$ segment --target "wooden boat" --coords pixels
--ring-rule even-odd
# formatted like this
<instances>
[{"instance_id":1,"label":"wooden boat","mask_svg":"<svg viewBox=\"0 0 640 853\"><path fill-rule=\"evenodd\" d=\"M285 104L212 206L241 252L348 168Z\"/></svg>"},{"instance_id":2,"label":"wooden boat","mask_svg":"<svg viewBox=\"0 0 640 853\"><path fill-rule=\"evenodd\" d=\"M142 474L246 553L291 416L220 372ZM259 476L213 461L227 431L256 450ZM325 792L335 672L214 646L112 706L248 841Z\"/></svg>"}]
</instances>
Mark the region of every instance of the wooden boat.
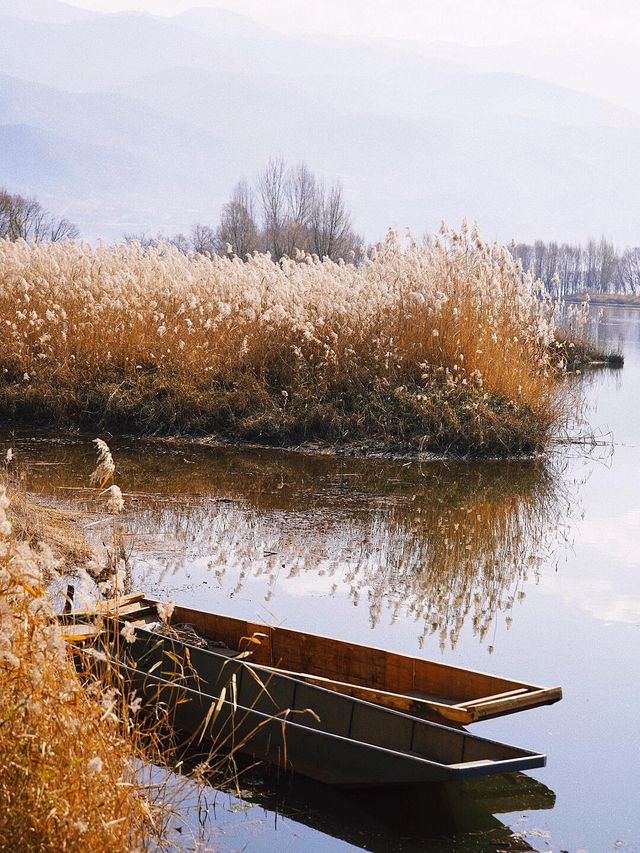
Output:
<instances>
[{"instance_id":1,"label":"wooden boat","mask_svg":"<svg viewBox=\"0 0 640 853\"><path fill-rule=\"evenodd\" d=\"M142 700L142 710L158 720L158 709L163 709L170 728L193 737L196 743L209 742L217 753L237 752L324 783L354 788L369 788L451 781L524 770L546 765L546 756L475 736L465 731L417 718L278 673L275 688L269 679L262 686L259 678L270 670L228 657L223 671L226 684L218 690L202 683L199 675L208 659L222 659L220 655L139 629L140 636L131 644L103 635L98 641L104 649L74 647L81 670L107 668L110 685L115 675ZM279 713L259 710L266 692L273 703L280 705Z\"/></svg>"},{"instance_id":2,"label":"wooden boat","mask_svg":"<svg viewBox=\"0 0 640 853\"><path fill-rule=\"evenodd\" d=\"M462 725L556 702L562 698L561 687L547 688L447 664L382 650L313 634L236 618L182 606L176 606L169 621L172 626L185 624L194 628L194 634L214 645L209 650L223 657L250 652L250 662L272 671L272 684L276 675L288 675L323 688L432 720ZM157 601L139 592L106 605L104 613L113 614L140 627L158 624ZM205 682L211 678L203 661L197 666ZM76 617L81 618L84 612L76 611Z\"/></svg>"}]
</instances>

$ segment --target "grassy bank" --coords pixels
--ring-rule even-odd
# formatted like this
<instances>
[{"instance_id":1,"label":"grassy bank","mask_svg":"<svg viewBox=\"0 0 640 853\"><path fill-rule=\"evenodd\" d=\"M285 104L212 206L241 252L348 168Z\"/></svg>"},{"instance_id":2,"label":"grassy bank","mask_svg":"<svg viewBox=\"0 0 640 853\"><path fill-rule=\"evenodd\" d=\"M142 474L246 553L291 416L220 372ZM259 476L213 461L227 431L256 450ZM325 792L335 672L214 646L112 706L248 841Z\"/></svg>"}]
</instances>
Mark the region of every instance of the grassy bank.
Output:
<instances>
[{"instance_id":1,"label":"grassy bank","mask_svg":"<svg viewBox=\"0 0 640 853\"><path fill-rule=\"evenodd\" d=\"M581 293L572 294L566 297L566 302L583 302L587 300L593 305L612 306L640 306L640 295L617 293L613 292L605 293L597 293L589 291Z\"/></svg>"},{"instance_id":2,"label":"grassy bank","mask_svg":"<svg viewBox=\"0 0 640 853\"><path fill-rule=\"evenodd\" d=\"M198 743L196 762L193 739L187 741L172 729L172 707L135 694L110 663L107 643L92 649L87 641L82 665L72 659L69 639L54 608L51 592L72 585L81 604L100 610L100 590L107 594L123 592L123 561L114 555L121 532L115 519L125 505L119 488L113 483L114 463L108 445L97 439L98 464L90 479L112 523L113 537L103 556L90 546L77 523L77 515L29 498L19 477L10 477L12 454L9 450L0 471L0 851L126 851L200 849L197 827L186 830L179 814L184 798L197 798L205 783L239 787L235 753L243 744L234 736L235 720L215 729L215 714L204 746ZM131 642L136 633L121 631L110 637L117 657L120 643ZM189 775L182 763L189 757ZM97 628L108 628L98 617ZM165 617L158 606L158 618Z\"/></svg>"},{"instance_id":3,"label":"grassy bank","mask_svg":"<svg viewBox=\"0 0 640 853\"><path fill-rule=\"evenodd\" d=\"M583 333L572 335L556 331L556 351L568 370L575 371L590 368L604 367L619 368L624 366L624 357L622 353L609 351L601 349Z\"/></svg>"},{"instance_id":4,"label":"grassy bank","mask_svg":"<svg viewBox=\"0 0 640 853\"><path fill-rule=\"evenodd\" d=\"M187 257L167 245L144 251L137 245L94 249L74 243L46 245L0 242L0 315L5 331L0 342L0 415L17 421L152 434L217 434L226 438L292 446L310 440L480 455L504 455L542 450L566 405L565 366L548 305L505 248L482 243L475 234L446 232L430 244L401 246L393 236L359 267L310 258L274 263L269 256L256 255L246 263L236 258Z\"/></svg>"}]
</instances>

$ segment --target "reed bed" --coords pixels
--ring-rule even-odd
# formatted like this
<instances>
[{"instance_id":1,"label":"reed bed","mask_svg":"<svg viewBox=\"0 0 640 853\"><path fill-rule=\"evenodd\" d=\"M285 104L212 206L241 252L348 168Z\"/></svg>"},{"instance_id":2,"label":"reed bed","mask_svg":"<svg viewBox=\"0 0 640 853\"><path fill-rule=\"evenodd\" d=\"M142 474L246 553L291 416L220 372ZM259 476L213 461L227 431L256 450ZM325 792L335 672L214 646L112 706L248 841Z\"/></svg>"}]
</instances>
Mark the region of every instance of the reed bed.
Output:
<instances>
[{"instance_id":1,"label":"reed bed","mask_svg":"<svg viewBox=\"0 0 640 853\"><path fill-rule=\"evenodd\" d=\"M435 240L404 245L394 233L358 265L305 256L275 262L269 255L255 254L247 259L183 254L168 244L145 249L136 244L93 248L83 243L34 244L0 241L0 320L5 330L0 340L0 414L24 421L152 434L215 434L231 439L285 445L320 439L333 443L483 455L526 453L542 450L567 406L564 359L555 354L555 325L548 301L505 247L483 243L477 233L463 228L459 233L444 229Z\"/></svg>"}]
</instances>

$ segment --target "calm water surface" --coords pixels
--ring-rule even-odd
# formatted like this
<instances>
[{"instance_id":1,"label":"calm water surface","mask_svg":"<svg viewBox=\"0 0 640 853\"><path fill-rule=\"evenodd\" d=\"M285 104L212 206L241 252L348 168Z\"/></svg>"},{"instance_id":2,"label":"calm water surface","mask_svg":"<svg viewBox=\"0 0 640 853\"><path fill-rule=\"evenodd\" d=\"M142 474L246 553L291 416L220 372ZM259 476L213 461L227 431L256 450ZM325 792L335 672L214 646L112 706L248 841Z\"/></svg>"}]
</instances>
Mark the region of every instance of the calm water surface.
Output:
<instances>
[{"instance_id":1,"label":"calm water surface","mask_svg":"<svg viewBox=\"0 0 640 853\"><path fill-rule=\"evenodd\" d=\"M602 371L585 379L588 425L581 428L596 438L582 447L559 445L546 461L477 464L340 459L256 450L221 449L121 440L110 440L128 507L124 517L134 586L201 607L429 657L545 685L562 684L565 699L559 704L475 725L472 732L548 753L548 767L528 775L478 782L472 787L369 796L346 794L301 781L289 788L257 777L248 778L241 798L213 790L184 814L178 838L197 830L212 850L348 851L353 849L408 851L640 851L640 310L607 309L597 332L603 344L624 349L623 371ZM85 487L95 459L88 437L3 433L2 446L13 446L31 489L95 512L95 499ZM108 541L108 526L98 521L90 531Z\"/></svg>"}]
</instances>

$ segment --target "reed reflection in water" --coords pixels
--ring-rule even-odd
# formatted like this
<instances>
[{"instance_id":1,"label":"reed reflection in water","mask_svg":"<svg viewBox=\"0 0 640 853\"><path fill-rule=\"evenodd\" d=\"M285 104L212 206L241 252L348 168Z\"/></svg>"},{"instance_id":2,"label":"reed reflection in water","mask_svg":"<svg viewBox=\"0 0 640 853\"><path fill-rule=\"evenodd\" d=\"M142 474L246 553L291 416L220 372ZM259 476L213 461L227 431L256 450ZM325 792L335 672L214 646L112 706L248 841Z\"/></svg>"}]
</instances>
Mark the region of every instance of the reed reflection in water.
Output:
<instances>
[{"instance_id":1,"label":"reed reflection in water","mask_svg":"<svg viewBox=\"0 0 640 853\"><path fill-rule=\"evenodd\" d=\"M262 581L263 601L272 602L279 589L346 595L357 605L368 606L372 627L388 614L391 619L408 616L421 624L420 639L437 632L442 647L455 645L465 622L470 619L475 633L485 640L498 613L510 626L515 604L524 598L526 581L536 578L539 565L570 535L573 500L555 467L540 461L482 463L401 463L384 460L330 459L264 451L212 450L203 466L202 452L169 450L154 458L153 468L171 466L170 476L163 470L155 480L145 468L146 454L122 462L122 482L164 489L154 495L140 491L129 495L129 528L133 536L134 577L139 586L178 591L194 577L210 579L236 596L250 579Z\"/></svg>"}]
</instances>

